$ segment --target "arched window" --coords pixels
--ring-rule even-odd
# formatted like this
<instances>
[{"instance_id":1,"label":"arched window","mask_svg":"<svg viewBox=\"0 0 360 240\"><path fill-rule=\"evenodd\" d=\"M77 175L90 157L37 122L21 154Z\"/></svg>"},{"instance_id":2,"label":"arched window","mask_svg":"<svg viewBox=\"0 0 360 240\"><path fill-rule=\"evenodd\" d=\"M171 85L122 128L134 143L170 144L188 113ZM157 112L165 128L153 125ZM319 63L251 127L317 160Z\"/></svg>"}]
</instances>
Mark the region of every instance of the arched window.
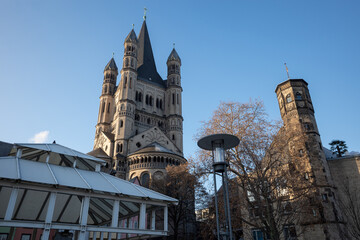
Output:
<instances>
[{"instance_id":1,"label":"arched window","mask_svg":"<svg viewBox=\"0 0 360 240\"><path fill-rule=\"evenodd\" d=\"M110 113L110 103L108 103L107 110L108 113Z\"/></svg>"},{"instance_id":2,"label":"arched window","mask_svg":"<svg viewBox=\"0 0 360 240\"><path fill-rule=\"evenodd\" d=\"M136 91L135 97L135 101L138 101L138 91Z\"/></svg>"},{"instance_id":3,"label":"arched window","mask_svg":"<svg viewBox=\"0 0 360 240\"><path fill-rule=\"evenodd\" d=\"M134 67L134 61L135 60L131 59L131 67Z\"/></svg>"},{"instance_id":4,"label":"arched window","mask_svg":"<svg viewBox=\"0 0 360 240\"><path fill-rule=\"evenodd\" d=\"M125 75L124 80L124 88L126 88L127 82L127 77Z\"/></svg>"},{"instance_id":5,"label":"arched window","mask_svg":"<svg viewBox=\"0 0 360 240\"><path fill-rule=\"evenodd\" d=\"M173 133L172 137L172 140L175 140L175 135Z\"/></svg>"},{"instance_id":6,"label":"arched window","mask_svg":"<svg viewBox=\"0 0 360 240\"><path fill-rule=\"evenodd\" d=\"M142 174L141 178L141 182L142 186L147 187L149 187L150 177L149 173L146 172Z\"/></svg>"},{"instance_id":7,"label":"arched window","mask_svg":"<svg viewBox=\"0 0 360 240\"><path fill-rule=\"evenodd\" d=\"M286 97L287 104L288 103L292 101L291 95L289 93Z\"/></svg>"},{"instance_id":8,"label":"arched window","mask_svg":"<svg viewBox=\"0 0 360 240\"><path fill-rule=\"evenodd\" d=\"M127 57L125 60L125 66L128 67L129 63L129 61Z\"/></svg>"},{"instance_id":9,"label":"arched window","mask_svg":"<svg viewBox=\"0 0 360 240\"><path fill-rule=\"evenodd\" d=\"M123 110L124 110L125 106L124 108L124 104L122 104L120 109Z\"/></svg>"},{"instance_id":10,"label":"arched window","mask_svg":"<svg viewBox=\"0 0 360 240\"><path fill-rule=\"evenodd\" d=\"M123 120L120 120L120 128L124 127L123 126Z\"/></svg>"},{"instance_id":11,"label":"arched window","mask_svg":"<svg viewBox=\"0 0 360 240\"><path fill-rule=\"evenodd\" d=\"M156 108L159 108L159 99L157 97L156 102Z\"/></svg>"},{"instance_id":12,"label":"arched window","mask_svg":"<svg viewBox=\"0 0 360 240\"><path fill-rule=\"evenodd\" d=\"M150 104L149 103L149 96L147 94L145 100L146 105Z\"/></svg>"},{"instance_id":13,"label":"arched window","mask_svg":"<svg viewBox=\"0 0 360 240\"><path fill-rule=\"evenodd\" d=\"M120 145L118 143L116 146L116 151L118 154L120 147Z\"/></svg>"},{"instance_id":14,"label":"arched window","mask_svg":"<svg viewBox=\"0 0 360 240\"><path fill-rule=\"evenodd\" d=\"M103 102L102 107L102 111L104 114L105 108L105 102Z\"/></svg>"},{"instance_id":15,"label":"arched window","mask_svg":"<svg viewBox=\"0 0 360 240\"><path fill-rule=\"evenodd\" d=\"M153 104L153 99L151 95L149 98L149 105L152 106Z\"/></svg>"},{"instance_id":16,"label":"arched window","mask_svg":"<svg viewBox=\"0 0 360 240\"><path fill-rule=\"evenodd\" d=\"M120 144L119 148L119 152L123 152L123 144Z\"/></svg>"},{"instance_id":17,"label":"arched window","mask_svg":"<svg viewBox=\"0 0 360 240\"><path fill-rule=\"evenodd\" d=\"M175 105L175 94L173 92L172 97L172 104Z\"/></svg>"},{"instance_id":18,"label":"arched window","mask_svg":"<svg viewBox=\"0 0 360 240\"><path fill-rule=\"evenodd\" d=\"M129 86L130 90L132 87L132 77L130 77L130 81Z\"/></svg>"},{"instance_id":19,"label":"arched window","mask_svg":"<svg viewBox=\"0 0 360 240\"><path fill-rule=\"evenodd\" d=\"M180 101L179 100L179 94L177 94L177 103L178 105Z\"/></svg>"},{"instance_id":20,"label":"arched window","mask_svg":"<svg viewBox=\"0 0 360 240\"><path fill-rule=\"evenodd\" d=\"M139 102L142 102L142 93L140 91L139 94L138 98Z\"/></svg>"},{"instance_id":21,"label":"arched window","mask_svg":"<svg viewBox=\"0 0 360 240\"><path fill-rule=\"evenodd\" d=\"M295 99L298 100L302 100L302 96L300 92L296 92Z\"/></svg>"},{"instance_id":22,"label":"arched window","mask_svg":"<svg viewBox=\"0 0 360 240\"><path fill-rule=\"evenodd\" d=\"M150 122L150 118L149 119L148 117L147 122L149 125L151 121Z\"/></svg>"},{"instance_id":23,"label":"arched window","mask_svg":"<svg viewBox=\"0 0 360 240\"><path fill-rule=\"evenodd\" d=\"M107 91L107 85L105 85L104 88L104 92L106 95Z\"/></svg>"},{"instance_id":24,"label":"arched window","mask_svg":"<svg viewBox=\"0 0 360 240\"><path fill-rule=\"evenodd\" d=\"M160 99L159 108L162 109L162 99Z\"/></svg>"}]
</instances>

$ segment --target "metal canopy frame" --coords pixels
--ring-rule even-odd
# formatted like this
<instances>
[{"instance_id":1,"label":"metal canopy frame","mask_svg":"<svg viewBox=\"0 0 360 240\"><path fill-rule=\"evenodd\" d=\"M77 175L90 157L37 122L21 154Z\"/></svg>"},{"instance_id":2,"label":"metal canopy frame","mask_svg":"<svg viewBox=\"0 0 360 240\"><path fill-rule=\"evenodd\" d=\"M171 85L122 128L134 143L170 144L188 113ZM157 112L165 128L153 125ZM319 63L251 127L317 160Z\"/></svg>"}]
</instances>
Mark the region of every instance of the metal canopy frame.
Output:
<instances>
[{"instance_id":1,"label":"metal canopy frame","mask_svg":"<svg viewBox=\"0 0 360 240\"><path fill-rule=\"evenodd\" d=\"M91 232L96 237L96 232L105 233L116 233L118 237L122 235L133 238L134 234L139 238L147 237L166 236L168 232L168 204L177 204L177 200L164 195L101 172L97 165L103 160L92 159L72 151L56 146L57 152L45 151L43 146L31 149L31 143L24 146L15 145L16 153L13 149L8 156L0 157L0 226L38 228L44 229L42 239L49 239L50 229L79 231L78 239L82 240L87 238ZM164 212L161 219L163 227L156 230L156 211ZM129 220L135 217L139 223L137 227L130 227ZM47 144L47 148L51 150L51 144ZM146 221L148 216L151 221ZM78 164L82 163L80 169Z\"/></svg>"}]
</instances>

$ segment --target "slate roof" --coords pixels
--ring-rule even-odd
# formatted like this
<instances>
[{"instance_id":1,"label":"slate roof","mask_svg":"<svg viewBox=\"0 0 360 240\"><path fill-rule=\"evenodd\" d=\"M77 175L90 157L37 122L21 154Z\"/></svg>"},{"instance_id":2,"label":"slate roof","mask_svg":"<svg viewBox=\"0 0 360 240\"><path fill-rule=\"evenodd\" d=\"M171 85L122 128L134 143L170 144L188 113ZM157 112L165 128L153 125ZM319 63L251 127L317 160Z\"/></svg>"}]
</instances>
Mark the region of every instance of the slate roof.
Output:
<instances>
[{"instance_id":1,"label":"slate roof","mask_svg":"<svg viewBox=\"0 0 360 240\"><path fill-rule=\"evenodd\" d=\"M115 62L114 58L111 58L111 59L105 67L104 71L109 70L118 70L117 66Z\"/></svg>"},{"instance_id":2,"label":"slate roof","mask_svg":"<svg viewBox=\"0 0 360 240\"><path fill-rule=\"evenodd\" d=\"M130 33L128 35L125 40L125 42L132 42L136 43L138 41L137 38L137 37L133 29L132 29Z\"/></svg>"},{"instance_id":3,"label":"slate roof","mask_svg":"<svg viewBox=\"0 0 360 240\"><path fill-rule=\"evenodd\" d=\"M180 62L181 65L181 60L178 54L175 49L174 47L173 49L169 56L167 60L167 62L174 60L176 60Z\"/></svg>"},{"instance_id":4,"label":"slate roof","mask_svg":"<svg viewBox=\"0 0 360 240\"><path fill-rule=\"evenodd\" d=\"M157 71L155 62L153 54L150 40L147 28L146 21L144 21L138 37L139 46L138 55L138 65L137 70L138 74L138 78L142 80L146 80L164 87L166 87L165 83Z\"/></svg>"}]
</instances>

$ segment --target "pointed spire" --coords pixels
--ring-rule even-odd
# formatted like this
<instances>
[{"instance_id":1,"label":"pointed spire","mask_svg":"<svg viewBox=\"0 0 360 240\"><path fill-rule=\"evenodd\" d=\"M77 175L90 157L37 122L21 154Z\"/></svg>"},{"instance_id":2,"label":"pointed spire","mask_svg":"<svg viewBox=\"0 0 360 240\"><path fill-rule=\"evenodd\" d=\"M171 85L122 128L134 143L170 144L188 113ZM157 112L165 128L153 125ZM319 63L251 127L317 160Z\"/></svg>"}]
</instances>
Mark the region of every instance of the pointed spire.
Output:
<instances>
[{"instance_id":1,"label":"pointed spire","mask_svg":"<svg viewBox=\"0 0 360 240\"><path fill-rule=\"evenodd\" d=\"M172 61L179 61L181 65L181 60L178 54L175 49L175 45L174 43L174 47L169 56L167 60L167 62Z\"/></svg>"},{"instance_id":2,"label":"pointed spire","mask_svg":"<svg viewBox=\"0 0 360 240\"><path fill-rule=\"evenodd\" d=\"M125 40L125 44L126 42L130 42L137 43L138 40L137 39L136 32L135 34L134 29L132 29L130 33L128 35Z\"/></svg>"},{"instance_id":3,"label":"pointed spire","mask_svg":"<svg viewBox=\"0 0 360 240\"><path fill-rule=\"evenodd\" d=\"M104 71L109 70L115 70L117 71L118 69L113 56L106 66L104 70ZM112 54L114 55L114 53Z\"/></svg>"},{"instance_id":4,"label":"pointed spire","mask_svg":"<svg viewBox=\"0 0 360 240\"><path fill-rule=\"evenodd\" d=\"M143 21L143 22L139 35L138 40L139 44L138 53L138 67L137 69L138 73L138 77L147 80L151 79L151 81L159 84L164 85L164 82L160 76L157 71L155 62L151 45L150 39L147 28L146 21Z\"/></svg>"}]
</instances>

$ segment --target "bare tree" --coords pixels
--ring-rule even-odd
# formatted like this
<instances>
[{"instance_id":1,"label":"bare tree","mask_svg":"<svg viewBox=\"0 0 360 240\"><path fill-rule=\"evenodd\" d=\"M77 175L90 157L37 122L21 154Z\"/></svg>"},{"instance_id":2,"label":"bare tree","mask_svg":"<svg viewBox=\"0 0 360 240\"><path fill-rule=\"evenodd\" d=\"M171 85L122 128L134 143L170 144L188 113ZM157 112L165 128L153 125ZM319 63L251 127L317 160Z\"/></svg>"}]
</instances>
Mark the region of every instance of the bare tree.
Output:
<instances>
[{"instance_id":1,"label":"bare tree","mask_svg":"<svg viewBox=\"0 0 360 240\"><path fill-rule=\"evenodd\" d=\"M196 175L192 173L189 164L182 164L179 166L168 166L166 169L167 173L163 178L153 179L151 183L151 188L157 191L177 199L179 201L177 205L170 205L168 210L170 231L171 235L170 239L195 239L196 232L195 207L196 197L203 198L202 194L206 194L206 192L199 181Z\"/></svg>"},{"instance_id":2,"label":"bare tree","mask_svg":"<svg viewBox=\"0 0 360 240\"><path fill-rule=\"evenodd\" d=\"M342 211L343 215L345 217L347 224L346 223L347 233L348 234L347 239L360 239L360 194L356 186L352 185L350 180L346 177L340 181L340 185L338 189L339 191L339 197L338 202L339 206Z\"/></svg>"},{"instance_id":3,"label":"bare tree","mask_svg":"<svg viewBox=\"0 0 360 240\"><path fill-rule=\"evenodd\" d=\"M209 121L204 122L196 138L218 133L227 133L237 136L240 140L240 144L236 147L227 151L227 158L231 175L240 190L240 195L246 204L242 209L241 213L231 219L239 218L247 229L254 228L259 229L259 232L274 240L280 239L282 235L289 237L293 233L292 229L301 219L299 218L310 209L304 207L309 205L309 198L314 193L310 173L306 173L307 166L303 166L305 161L296 161L302 158L302 151L306 151L305 145L304 136L299 132L291 136L281 129L279 123L269 120L261 101L251 101L244 104L235 102L221 103ZM198 162L198 171L206 175L212 172L211 168L212 158L211 153L204 151L200 151L197 156ZM298 143L291 147L290 142ZM244 227L244 234L247 232Z\"/></svg>"}]
</instances>

